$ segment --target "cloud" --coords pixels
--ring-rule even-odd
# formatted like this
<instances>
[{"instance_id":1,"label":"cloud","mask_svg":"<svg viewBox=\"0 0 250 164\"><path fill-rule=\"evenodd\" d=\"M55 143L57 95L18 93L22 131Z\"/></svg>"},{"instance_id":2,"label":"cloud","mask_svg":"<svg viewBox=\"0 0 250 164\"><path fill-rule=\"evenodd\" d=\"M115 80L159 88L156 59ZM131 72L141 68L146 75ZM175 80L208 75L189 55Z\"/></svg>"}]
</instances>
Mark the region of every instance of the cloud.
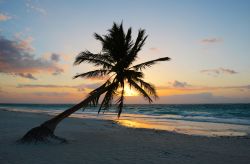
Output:
<instances>
[{"instance_id":1,"label":"cloud","mask_svg":"<svg viewBox=\"0 0 250 164\"><path fill-rule=\"evenodd\" d=\"M155 47L152 47L148 49L155 52L159 52L160 50L160 49Z\"/></svg>"},{"instance_id":2,"label":"cloud","mask_svg":"<svg viewBox=\"0 0 250 164\"><path fill-rule=\"evenodd\" d=\"M58 96L62 97L70 95L70 93L68 92L33 92L32 94L36 95L37 96Z\"/></svg>"},{"instance_id":3,"label":"cloud","mask_svg":"<svg viewBox=\"0 0 250 164\"><path fill-rule=\"evenodd\" d=\"M17 88L75 88L75 86L63 85L44 85L40 84L42 85L38 84L19 84L18 83Z\"/></svg>"},{"instance_id":4,"label":"cloud","mask_svg":"<svg viewBox=\"0 0 250 164\"><path fill-rule=\"evenodd\" d=\"M59 62L60 60L60 55L58 54L52 53L50 59L52 60L50 61Z\"/></svg>"},{"instance_id":5,"label":"cloud","mask_svg":"<svg viewBox=\"0 0 250 164\"><path fill-rule=\"evenodd\" d=\"M168 82L169 85L167 86L158 86L155 88L160 89L189 89L193 86L187 83L188 82L183 82L176 80L172 81L174 82Z\"/></svg>"},{"instance_id":6,"label":"cloud","mask_svg":"<svg viewBox=\"0 0 250 164\"><path fill-rule=\"evenodd\" d=\"M55 76L58 75L59 75L65 71L61 68L56 68L54 72L51 74Z\"/></svg>"},{"instance_id":7,"label":"cloud","mask_svg":"<svg viewBox=\"0 0 250 164\"><path fill-rule=\"evenodd\" d=\"M32 46L30 45L32 40L32 38L30 38L22 40L21 39L11 40L7 39L2 36L0 36L0 73L10 74L19 76L25 78L34 79L36 78L32 75L35 73L44 72L48 72L54 74L52 75L57 75L63 72L63 69L58 66L54 63L49 60L48 60L41 58L35 58L34 54L32 54L33 50Z\"/></svg>"},{"instance_id":8,"label":"cloud","mask_svg":"<svg viewBox=\"0 0 250 164\"><path fill-rule=\"evenodd\" d=\"M249 91L250 89L250 85L243 85L233 86L235 85L229 86L198 86L187 84L183 87L174 86L173 84L175 83L168 83L172 85L170 86L156 86L157 90L175 90L188 92L199 91L206 91L223 90L232 90Z\"/></svg>"},{"instance_id":9,"label":"cloud","mask_svg":"<svg viewBox=\"0 0 250 164\"><path fill-rule=\"evenodd\" d=\"M47 11L43 8L38 5L39 4L34 4L34 3L30 1L32 0L27 0L26 5L26 6L28 10L26 11L30 11L31 10L36 12L42 15L47 15Z\"/></svg>"},{"instance_id":10,"label":"cloud","mask_svg":"<svg viewBox=\"0 0 250 164\"><path fill-rule=\"evenodd\" d=\"M235 71L230 69L220 68L219 68L222 73L227 74L234 74L239 73Z\"/></svg>"},{"instance_id":11,"label":"cloud","mask_svg":"<svg viewBox=\"0 0 250 164\"><path fill-rule=\"evenodd\" d=\"M175 80L172 84L173 87L178 88L184 88L190 85L185 82L182 82Z\"/></svg>"},{"instance_id":12,"label":"cloud","mask_svg":"<svg viewBox=\"0 0 250 164\"><path fill-rule=\"evenodd\" d=\"M85 87L86 89L85 85L77 85L73 86L69 85L50 85L34 84L19 84L15 87L18 88L69 88L78 89L76 90L80 92L85 91Z\"/></svg>"},{"instance_id":13,"label":"cloud","mask_svg":"<svg viewBox=\"0 0 250 164\"><path fill-rule=\"evenodd\" d=\"M73 87L78 89L78 91L85 91L86 89L90 89L91 90L95 89L103 84L104 83L93 83L89 84L85 84L77 85L73 86Z\"/></svg>"},{"instance_id":14,"label":"cloud","mask_svg":"<svg viewBox=\"0 0 250 164\"><path fill-rule=\"evenodd\" d=\"M89 80L94 81L104 81L108 80L109 76L104 76L100 77L92 77L88 78Z\"/></svg>"},{"instance_id":15,"label":"cloud","mask_svg":"<svg viewBox=\"0 0 250 164\"><path fill-rule=\"evenodd\" d=\"M15 36L16 42L19 43L15 46L18 46L16 47L24 51L32 52L36 49L32 46L32 43L34 39L30 36L29 36L25 38L23 38L23 34L22 33L19 33L15 34Z\"/></svg>"},{"instance_id":16,"label":"cloud","mask_svg":"<svg viewBox=\"0 0 250 164\"><path fill-rule=\"evenodd\" d=\"M42 57L44 60L48 60L49 61L55 65L62 61L61 59L66 55L62 54L56 53L51 52L53 53L46 53L42 55ZM59 75L65 71L65 69L69 66L67 65L63 65L63 67L64 69L58 67L57 70L56 68L52 74L53 75ZM62 65L61 66L62 68Z\"/></svg>"},{"instance_id":17,"label":"cloud","mask_svg":"<svg viewBox=\"0 0 250 164\"><path fill-rule=\"evenodd\" d=\"M206 73L204 74L215 76L227 74L234 74L239 73L235 71L235 70L223 68L219 68L217 69L207 69L199 71L202 73Z\"/></svg>"},{"instance_id":18,"label":"cloud","mask_svg":"<svg viewBox=\"0 0 250 164\"><path fill-rule=\"evenodd\" d=\"M2 21L6 21L10 19L11 19L11 17L5 14L1 13L0 14L0 23Z\"/></svg>"},{"instance_id":19,"label":"cloud","mask_svg":"<svg viewBox=\"0 0 250 164\"><path fill-rule=\"evenodd\" d=\"M79 91L84 91L86 89L94 89L100 86L101 85L103 84L101 83L92 83L94 84L89 84L73 85L54 85L46 84L48 85L44 84L19 84L15 87L18 88L75 88Z\"/></svg>"},{"instance_id":20,"label":"cloud","mask_svg":"<svg viewBox=\"0 0 250 164\"><path fill-rule=\"evenodd\" d=\"M201 40L201 43L208 44L218 43L224 41L222 39L216 38L205 38Z\"/></svg>"},{"instance_id":21,"label":"cloud","mask_svg":"<svg viewBox=\"0 0 250 164\"><path fill-rule=\"evenodd\" d=\"M21 76L19 77L27 78L33 80L37 80L37 78L35 78L32 74L28 73L24 74L26 73L15 73L16 76Z\"/></svg>"},{"instance_id":22,"label":"cloud","mask_svg":"<svg viewBox=\"0 0 250 164\"><path fill-rule=\"evenodd\" d=\"M93 83L91 84L85 84L85 87L89 89L94 89L102 85L102 83Z\"/></svg>"}]
</instances>

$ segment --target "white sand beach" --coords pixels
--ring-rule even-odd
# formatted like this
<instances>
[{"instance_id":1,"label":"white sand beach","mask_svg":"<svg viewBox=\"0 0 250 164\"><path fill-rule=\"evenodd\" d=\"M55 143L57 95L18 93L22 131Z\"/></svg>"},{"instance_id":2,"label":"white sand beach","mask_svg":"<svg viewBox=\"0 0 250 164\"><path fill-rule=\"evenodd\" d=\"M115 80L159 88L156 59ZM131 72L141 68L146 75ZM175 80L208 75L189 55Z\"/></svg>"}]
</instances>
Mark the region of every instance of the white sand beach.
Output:
<instances>
[{"instance_id":1,"label":"white sand beach","mask_svg":"<svg viewBox=\"0 0 250 164\"><path fill-rule=\"evenodd\" d=\"M68 118L60 124L56 131L56 135L66 138L70 143L64 144L29 144L25 145L14 142L20 138L31 128L36 126L46 120L51 116L44 114L13 112L0 110L0 164L45 164L49 163L58 164L64 164L68 163L73 164L97 164L101 163L114 164L122 163L127 164L139 163L143 164L152 163L163 164L167 163L180 164L194 163L215 164L246 164L250 163L250 141L249 136L239 137L211 137L188 135L171 132L157 130L129 128L121 126L111 121L106 120L90 119Z\"/></svg>"}]
</instances>

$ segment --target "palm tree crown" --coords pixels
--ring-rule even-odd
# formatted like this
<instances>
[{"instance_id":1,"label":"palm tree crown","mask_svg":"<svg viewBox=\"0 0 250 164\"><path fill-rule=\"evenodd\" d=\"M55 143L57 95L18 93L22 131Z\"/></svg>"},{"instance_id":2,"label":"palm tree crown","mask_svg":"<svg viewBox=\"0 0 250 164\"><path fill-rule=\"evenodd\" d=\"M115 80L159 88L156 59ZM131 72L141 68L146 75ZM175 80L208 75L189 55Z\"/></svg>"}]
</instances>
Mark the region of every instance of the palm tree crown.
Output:
<instances>
[{"instance_id":1,"label":"palm tree crown","mask_svg":"<svg viewBox=\"0 0 250 164\"><path fill-rule=\"evenodd\" d=\"M96 89L89 93L90 96L95 94L99 92L98 96L96 96L88 102L89 106L90 104L97 105L100 97L103 94L105 94L100 106L98 113L102 110L107 110L111 105L115 97L119 97L116 101L118 108L118 116L119 118L122 111L124 101L124 93L125 95L124 87L126 83L131 87L137 91L147 100L151 103L153 101L152 98L157 98L157 94L154 85L151 84L143 80L144 74L142 71L144 69L151 66L157 62L162 61L167 61L171 59L167 57L160 58L146 62L140 64L134 65L133 64L137 57L138 53L144 45L147 38L145 34L145 30L141 29L138 32L137 38L134 42L131 36L132 30L130 27L125 34L122 23L118 26L115 22L110 30L108 30L108 34L102 36L96 33L94 35L95 39L99 40L102 44L102 48L101 52L96 54L88 51L81 52L76 58L74 64L78 65L84 62L86 62L98 67L98 69L80 74L77 74L74 78L82 77L87 78L93 78L108 77L105 83Z\"/></svg>"}]
</instances>

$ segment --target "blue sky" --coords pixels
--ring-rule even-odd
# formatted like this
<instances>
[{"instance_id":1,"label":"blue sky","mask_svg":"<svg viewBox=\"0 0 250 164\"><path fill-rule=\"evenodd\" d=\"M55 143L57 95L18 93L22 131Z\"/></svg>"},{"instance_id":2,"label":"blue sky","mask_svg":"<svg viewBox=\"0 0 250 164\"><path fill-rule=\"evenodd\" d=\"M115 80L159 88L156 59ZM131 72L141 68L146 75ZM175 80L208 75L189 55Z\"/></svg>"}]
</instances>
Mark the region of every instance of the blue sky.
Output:
<instances>
[{"instance_id":1,"label":"blue sky","mask_svg":"<svg viewBox=\"0 0 250 164\"><path fill-rule=\"evenodd\" d=\"M9 92L9 98L5 95L4 99L10 101L26 101L15 95L26 93L27 97L38 92L44 92L40 88L16 89L17 85L23 84L42 85L79 85L99 82L84 80L72 80L72 76L76 73L91 69L91 66L85 65L78 67L71 66L75 57L79 52L87 49L94 52L100 52L100 44L93 37L93 33L105 34L107 29L111 27L113 22L123 22L125 28L132 27L134 36L139 28L145 29L149 37L140 56L140 61L166 56L172 57L172 62L157 65L146 72L146 78L157 86L159 94L164 97L177 95L190 96L197 94L210 94L215 97L223 97L220 102L250 102L250 68L249 64L250 54L250 1L246 0L174 0L138 0L134 1L110 0L105 1L99 0L75 0L69 1L57 0L53 1L45 0L18 0L14 1L0 0L0 33L4 41L8 40L23 43L24 48L28 49L35 59L44 58L48 61L49 56L54 53L60 56L61 60L57 63L53 62L49 64L50 69L32 67L32 71L22 68L21 73L16 69L7 70L7 67L0 67L1 92ZM72 97L77 97L76 101L83 97L78 93L63 88L59 91L49 87L45 94L59 92L74 96L64 99L73 103ZM52 76L52 69L64 69L56 76ZM7 55L2 53L2 59ZM207 99L212 103L214 99ZM29 78L28 74L35 78ZM184 85L175 86L180 83ZM176 101L181 103L182 100Z\"/></svg>"}]
</instances>

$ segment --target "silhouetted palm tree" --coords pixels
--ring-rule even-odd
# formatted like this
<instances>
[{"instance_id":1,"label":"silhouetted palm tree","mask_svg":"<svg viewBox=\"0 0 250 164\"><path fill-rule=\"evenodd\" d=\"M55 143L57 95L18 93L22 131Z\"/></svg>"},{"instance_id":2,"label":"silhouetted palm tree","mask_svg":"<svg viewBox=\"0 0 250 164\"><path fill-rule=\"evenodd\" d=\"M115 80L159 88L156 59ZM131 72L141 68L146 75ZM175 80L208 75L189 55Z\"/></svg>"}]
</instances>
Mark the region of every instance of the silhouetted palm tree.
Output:
<instances>
[{"instance_id":1,"label":"silhouetted palm tree","mask_svg":"<svg viewBox=\"0 0 250 164\"><path fill-rule=\"evenodd\" d=\"M157 62L170 60L169 56L134 65L133 64L137 57L139 52L145 43L147 36L145 36L145 30L140 29L134 42L131 35L132 31L130 27L126 33L124 32L122 23L118 26L115 22L112 28L108 30L108 34L101 36L95 32L94 37L102 43L102 51L96 54L88 51L81 52L76 58L74 64L78 65L85 62L92 64L98 68L98 69L74 76L74 78L82 77L85 78L93 78L108 77L105 83L91 92L89 94L85 100L40 125L41 126L31 129L21 140L22 142L26 142L47 141L48 137L54 138L65 141L54 135L54 131L59 122L81 108L90 105L97 105L102 94L106 94L101 102L98 113L102 110L107 110L111 105L115 98L117 98L116 103L118 107L118 117L120 117L124 103L124 96L125 92L124 87L126 83L132 88L139 92L149 103L153 102L152 98L156 98L157 94L154 86L151 84L143 80L144 75L142 71L144 69L151 66Z\"/></svg>"}]
</instances>

